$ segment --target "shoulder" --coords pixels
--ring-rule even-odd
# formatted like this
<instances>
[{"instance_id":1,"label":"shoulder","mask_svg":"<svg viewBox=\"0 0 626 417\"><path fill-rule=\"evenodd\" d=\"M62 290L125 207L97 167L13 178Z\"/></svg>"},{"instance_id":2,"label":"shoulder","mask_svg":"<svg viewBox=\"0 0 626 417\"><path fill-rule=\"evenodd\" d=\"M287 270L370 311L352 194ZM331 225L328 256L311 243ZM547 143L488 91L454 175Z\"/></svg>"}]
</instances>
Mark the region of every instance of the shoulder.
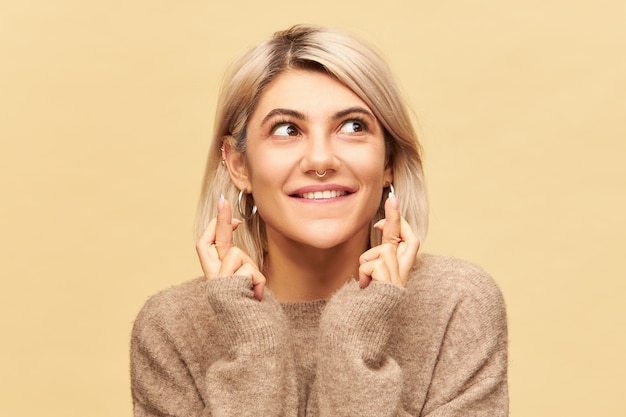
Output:
<instances>
[{"instance_id":1,"label":"shoulder","mask_svg":"<svg viewBox=\"0 0 626 417\"><path fill-rule=\"evenodd\" d=\"M149 297L142 307L135 320L133 327L133 334L137 334L148 329L168 329L170 330L182 327L193 322L194 317L199 315L206 316L209 312L209 307L206 298L206 281L202 278L197 278L161 291Z\"/></svg>"},{"instance_id":2,"label":"shoulder","mask_svg":"<svg viewBox=\"0 0 626 417\"><path fill-rule=\"evenodd\" d=\"M467 294L489 294L493 296L501 296L500 290L494 280L484 269L470 262L452 257L434 255L427 254L421 256L420 260L414 268L411 274L410 280L411 286L416 286L422 289L429 289L445 291L454 294L460 293Z\"/></svg>"},{"instance_id":3,"label":"shoulder","mask_svg":"<svg viewBox=\"0 0 626 417\"><path fill-rule=\"evenodd\" d=\"M424 255L415 267L408 283L404 307L398 319L399 326L406 335L397 336L399 357L412 346L419 346L418 355L430 378L427 403L424 408L426 414L435 409L449 410L448 406L452 404L465 410L464 415L472 415L472 410L495 408L506 409L507 393L507 327L505 307L501 292L496 283L485 270L469 262L450 257Z\"/></svg>"},{"instance_id":4,"label":"shoulder","mask_svg":"<svg viewBox=\"0 0 626 417\"><path fill-rule=\"evenodd\" d=\"M420 260L413 270L407 286L410 297L430 304L445 305L452 309L456 309L461 305L471 305L475 309L492 312L496 316L504 316L504 302L502 294L494 279L482 268L467 261L451 257L431 255L426 254L421 256Z\"/></svg>"}]
</instances>

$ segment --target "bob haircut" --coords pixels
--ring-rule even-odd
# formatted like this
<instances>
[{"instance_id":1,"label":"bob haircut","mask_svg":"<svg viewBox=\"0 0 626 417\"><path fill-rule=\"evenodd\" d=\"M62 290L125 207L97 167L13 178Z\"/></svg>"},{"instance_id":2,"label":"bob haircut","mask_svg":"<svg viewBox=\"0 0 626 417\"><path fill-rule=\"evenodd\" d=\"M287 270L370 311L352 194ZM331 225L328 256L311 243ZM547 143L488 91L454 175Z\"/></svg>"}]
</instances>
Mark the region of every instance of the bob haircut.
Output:
<instances>
[{"instance_id":1,"label":"bob haircut","mask_svg":"<svg viewBox=\"0 0 626 417\"><path fill-rule=\"evenodd\" d=\"M214 132L206 166L196 224L198 237L217 214L217 201L222 194L236 211L239 193L222 162L222 149L225 144L246 157L246 132L247 124L266 86L280 74L290 69L304 69L326 73L353 91L372 111L384 130L387 164L391 164L394 184L401 213L422 242L426 234L428 213L420 145L409 116L405 102L387 64L373 48L351 35L331 29L309 25L296 25L286 30L277 32L271 38L241 55L231 66L224 78L217 106ZM265 224L258 214L242 222L234 236L234 244L249 254L262 271L266 252ZM387 190L382 196L380 207L371 224L384 217L384 203L388 194ZM245 213L251 213L254 204L247 194L240 204ZM380 244L381 233L372 227L370 247Z\"/></svg>"}]
</instances>

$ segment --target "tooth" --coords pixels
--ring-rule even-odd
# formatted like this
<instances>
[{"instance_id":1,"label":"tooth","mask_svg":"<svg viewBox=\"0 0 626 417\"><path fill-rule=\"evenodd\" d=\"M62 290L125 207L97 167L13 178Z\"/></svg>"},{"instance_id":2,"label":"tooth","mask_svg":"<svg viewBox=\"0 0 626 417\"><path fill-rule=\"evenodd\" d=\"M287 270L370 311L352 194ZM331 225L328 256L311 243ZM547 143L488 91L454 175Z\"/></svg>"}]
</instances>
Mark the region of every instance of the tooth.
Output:
<instances>
[{"instance_id":1,"label":"tooth","mask_svg":"<svg viewBox=\"0 0 626 417\"><path fill-rule=\"evenodd\" d=\"M345 191L333 190L327 190L323 191L309 192L300 194L301 197L307 199L328 199L343 196L347 194Z\"/></svg>"}]
</instances>

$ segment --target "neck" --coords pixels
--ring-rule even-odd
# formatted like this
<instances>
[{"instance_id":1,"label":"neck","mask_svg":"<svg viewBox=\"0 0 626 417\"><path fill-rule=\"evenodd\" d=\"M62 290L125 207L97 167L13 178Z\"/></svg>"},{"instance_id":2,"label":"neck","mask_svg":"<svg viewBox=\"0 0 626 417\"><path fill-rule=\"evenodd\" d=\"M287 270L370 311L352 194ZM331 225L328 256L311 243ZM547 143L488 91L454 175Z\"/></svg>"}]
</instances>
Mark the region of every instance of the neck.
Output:
<instances>
[{"instance_id":1,"label":"neck","mask_svg":"<svg viewBox=\"0 0 626 417\"><path fill-rule=\"evenodd\" d=\"M297 302L327 299L350 279L358 278L359 257L368 248L369 235L364 236L357 236L349 241L332 248L324 249L316 248L290 241L278 242L268 237L268 249L264 271L268 286L280 302Z\"/></svg>"}]
</instances>

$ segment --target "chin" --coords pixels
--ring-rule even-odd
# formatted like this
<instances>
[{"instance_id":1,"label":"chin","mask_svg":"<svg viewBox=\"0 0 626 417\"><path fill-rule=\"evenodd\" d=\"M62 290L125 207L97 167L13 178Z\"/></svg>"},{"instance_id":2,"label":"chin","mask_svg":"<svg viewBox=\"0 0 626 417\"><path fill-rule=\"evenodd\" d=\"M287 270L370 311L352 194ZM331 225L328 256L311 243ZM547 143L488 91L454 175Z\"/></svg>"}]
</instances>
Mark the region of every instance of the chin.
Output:
<instances>
[{"instance_id":1,"label":"chin","mask_svg":"<svg viewBox=\"0 0 626 417\"><path fill-rule=\"evenodd\" d=\"M321 221L308 221L290 225L281 229L275 228L269 228L273 231L268 233L268 238L273 235L280 240L285 239L302 248L325 250L354 245L360 248L366 247L369 241L369 223L363 226L346 221L328 220Z\"/></svg>"},{"instance_id":2,"label":"chin","mask_svg":"<svg viewBox=\"0 0 626 417\"><path fill-rule=\"evenodd\" d=\"M303 244L312 248L323 250L327 250L339 247L340 246L354 244L361 246L363 239L369 239L369 233L365 237L361 238L362 233L357 232L350 234L334 235L331 233L316 233L314 237L310 235L302 237L299 241Z\"/></svg>"}]
</instances>

